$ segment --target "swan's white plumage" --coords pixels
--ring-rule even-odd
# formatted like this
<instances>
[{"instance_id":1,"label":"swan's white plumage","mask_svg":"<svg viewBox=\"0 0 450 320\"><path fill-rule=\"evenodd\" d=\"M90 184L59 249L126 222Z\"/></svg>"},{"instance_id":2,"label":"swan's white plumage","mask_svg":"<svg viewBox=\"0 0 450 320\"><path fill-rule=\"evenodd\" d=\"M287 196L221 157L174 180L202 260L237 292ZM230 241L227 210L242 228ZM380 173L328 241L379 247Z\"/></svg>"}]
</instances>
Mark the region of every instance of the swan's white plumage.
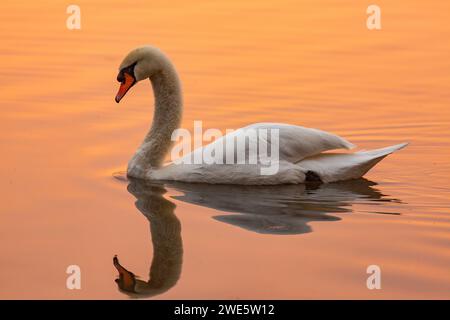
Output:
<instances>
[{"instance_id":1,"label":"swan's white plumage","mask_svg":"<svg viewBox=\"0 0 450 320\"><path fill-rule=\"evenodd\" d=\"M331 182L347 180L360 178L385 157L390 154L405 147L408 143L403 143L396 145L379 149L367 151L363 151L347 154L341 154L323 153L303 160L298 163L298 165L307 170L312 171L318 174L323 182Z\"/></svg>"},{"instance_id":2,"label":"swan's white plumage","mask_svg":"<svg viewBox=\"0 0 450 320\"><path fill-rule=\"evenodd\" d=\"M250 147L251 144L258 145L259 139L264 139L264 135L248 135L247 132L251 131L257 133L264 129L267 133L265 141L267 145L267 150L271 151L271 145L275 142L270 139L272 130L277 130L279 134L279 139L277 147L279 151L279 160L291 163L295 163L303 159L320 153L325 151L339 149L343 148L350 149L354 147L350 142L334 134L326 132L321 130L299 126L280 123L255 123L239 129L207 145L195 150L190 154L184 156L180 161L186 163L188 159L200 158L200 154L206 153L209 154L219 146L225 146L225 140L232 138L237 140L247 138L248 142L243 150L249 157L254 156L258 159L258 154L256 149ZM224 150L222 162L226 164L225 148L221 148ZM234 146L234 155L237 151L237 143Z\"/></svg>"},{"instance_id":3,"label":"swan's white plumage","mask_svg":"<svg viewBox=\"0 0 450 320\"><path fill-rule=\"evenodd\" d=\"M341 148L350 149L354 146L346 140L336 135L324 131L287 124L273 123L258 123L247 126L230 134L234 136L244 135L247 129L279 129L279 158L276 164L279 168L275 175L261 175L261 163L253 164L246 164L238 162L234 164L188 164L181 159L182 164L171 163L165 166L160 166L171 144L171 133L180 123L182 107L182 99L181 86L175 69L168 58L158 49L150 46L134 49L129 53L121 64L121 68L135 63L136 81L149 78L152 84L155 96L155 111L152 128L145 138L135 155L129 162L127 174L134 177L158 180L173 180L187 182L195 182L221 184L267 185L294 183L304 183L307 179L308 174L312 171L314 177L319 177L322 182L329 182L359 178L363 176L366 172L387 155L406 146L406 143L372 151L358 152L350 154L331 154L322 152ZM185 158L194 159L196 153L210 153L220 143L219 139L212 143L196 150ZM245 150L247 158L251 152L247 146ZM268 151L273 142L267 139ZM226 163L224 155L223 163Z\"/></svg>"},{"instance_id":4,"label":"swan's white plumage","mask_svg":"<svg viewBox=\"0 0 450 320\"><path fill-rule=\"evenodd\" d=\"M274 129L279 130L279 152L280 160L295 163L303 159L325 151L345 148L346 149L350 149L354 147L354 145L343 138L331 133L316 129L287 124L277 123L256 123L246 127L243 129L267 129L271 130Z\"/></svg>"},{"instance_id":5,"label":"swan's white plumage","mask_svg":"<svg viewBox=\"0 0 450 320\"><path fill-rule=\"evenodd\" d=\"M158 180L167 180L197 183L229 184L256 185L293 184L305 183L305 175L308 171L312 171L320 177L321 181L326 183L360 178L386 156L408 145L404 143L385 148L375 150L352 153L320 153L306 158L296 163L289 162L285 160L280 160L278 164L279 168L277 173L273 175L261 175L261 165L241 164L230 165L224 164L201 165L191 164L170 164L160 169L149 172L148 178Z\"/></svg>"}]
</instances>

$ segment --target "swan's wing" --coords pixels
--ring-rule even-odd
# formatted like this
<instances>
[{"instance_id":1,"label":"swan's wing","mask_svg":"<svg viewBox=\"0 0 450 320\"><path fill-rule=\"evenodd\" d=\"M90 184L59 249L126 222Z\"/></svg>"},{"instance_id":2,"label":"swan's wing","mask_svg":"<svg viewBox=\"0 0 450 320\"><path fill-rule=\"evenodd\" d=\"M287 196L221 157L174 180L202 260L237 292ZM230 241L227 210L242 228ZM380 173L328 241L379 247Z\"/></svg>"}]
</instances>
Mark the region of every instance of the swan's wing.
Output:
<instances>
[{"instance_id":1,"label":"swan's wing","mask_svg":"<svg viewBox=\"0 0 450 320\"><path fill-rule=\"evenodd\" d=\"M268 130L269 132L273 130L278 130L279 134L279 152L280 160L284 160L293 163L295 163L303 159L320 153L328 150L341 149L341 148L350 149L355 146L343 138L331 133L316 129L286 124L276 123L257 123L245 127L243 131L247 129L258 130ZM270 133L269 136L269 143L272 144L270 140Z\"/></svg>"},{"instance_id":2,"label":"swan's wing","mask_svg":"<svg viewBox=\"0 0 450 320\"><path fill-rule=\"evenodd\" d=\"M334 134L315 129L292 125L276 123L255 123L237 130L217 139L213 142L186 155L179 160L182 163L200 163L201 159L205 160L205 155L215 159L218 164L217 159L221 159L222 163L232 164L248 162L249 159L256 159L260 160L261 150L266 149L272 160L285 161L291 163L295 163L309 157L320 153L324 151L344 148L349 149L354 147L350 142ZM272 155L272 151L279 151L278 160Z\"/></svg>"}]
</instances>

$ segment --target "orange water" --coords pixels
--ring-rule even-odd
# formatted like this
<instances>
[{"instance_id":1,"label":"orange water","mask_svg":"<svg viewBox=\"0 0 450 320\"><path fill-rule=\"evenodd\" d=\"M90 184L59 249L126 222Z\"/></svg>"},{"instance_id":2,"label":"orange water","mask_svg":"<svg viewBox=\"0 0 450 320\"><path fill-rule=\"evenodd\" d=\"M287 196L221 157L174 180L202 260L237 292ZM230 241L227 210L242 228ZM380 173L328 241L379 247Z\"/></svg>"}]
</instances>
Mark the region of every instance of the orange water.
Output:
<instances>
[{"instance_id":1,"label":"orange water","mask_svg":"<svg viewBox=\"0 0 450 320\"><path fill-rule=\"evenodd\" d=\"M66 1L12 2L2 4L0 15L1 163L0 298L128 298L117 289L112 258L117 253L122 264L146 281L153 256L152 235L156 246L171 251L170 238L157 238L156 221L150 235L148 219L135 206L135 197L127 189L127 184L111 177L114 172L123 170L151 122L152 93L147 82L136 85L119 106L115 104L117 66L131 48L146 43L160 47L171 57L182 78L185 100L183 127L191 129L195 120L202 120L205 127L223 130L261 121L284 122L323 129L342 135L362 148L368 149L408 141L410 146L384 160L365 177L377 185L363 181L352 185L326 186L317 190L291 189L194 189L184 186L165 186L167 193L151 201L176 204L170 224L181 224L182 251L172 252L181 264L181 274L166 272L177 279L153 298L450 298L450 160L450 30L448 1L375 1L382 8L382 31L369 31L366 27L366 4L359 1L320 0L284 1L202 1L76 1L81 8L82 30L66 29ZM366 267L373 264L382 268L382 290L366 289ZM72 264L81 266L82 290L66 289L66 267ZM149 186L138 186L140 202L149 198ZM165 264L154 267L164 275Z\"/></svg>"}]
</instances>

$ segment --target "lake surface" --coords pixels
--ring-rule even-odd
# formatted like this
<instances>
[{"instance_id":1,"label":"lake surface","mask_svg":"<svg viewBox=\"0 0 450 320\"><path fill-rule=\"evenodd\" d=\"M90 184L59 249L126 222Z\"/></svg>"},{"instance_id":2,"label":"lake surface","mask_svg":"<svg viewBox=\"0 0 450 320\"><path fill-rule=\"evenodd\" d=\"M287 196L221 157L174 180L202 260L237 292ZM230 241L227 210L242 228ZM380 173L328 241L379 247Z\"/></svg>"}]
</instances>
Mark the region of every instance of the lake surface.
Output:
<instances>
[{"instance_id":1,"label":"lake surface","mask_svg":"<svg viewBox=\"0 0 450 320\"><path fill-rule=\"evenodd\" d=\"M321 0L309 1L168 1L167 2L77 1L81 9L82 30L66 29L66 3L53 1L3 3L0 22L1 153L0 298L129 299L116 285L117 272L112 261L116 254L122 265L146 282L151 272L148 297L157 299L350 298L450 298L450 30L448 1L376 1L382 11L382 31L369 31L366 27L366 4L356 1ZM151 123L153 100L148 82L138 83L118 106L115 102L117 67L128 50L143 44L157 45L170 56L180 73L186 102L182 127L192 129L194 120L202 120L205 128L234 129L255 122L284 122L323 129L343 136L362 149L377 148L408 141L411 145L381 161L363 180L319 186L242 187L175 184L162 185L122 180L128 162ZM81 269L81 290L66 289L66 267L77 264ZM382 290L367 290L368 265L380 266Z\"/></svg>"}]
</instances>

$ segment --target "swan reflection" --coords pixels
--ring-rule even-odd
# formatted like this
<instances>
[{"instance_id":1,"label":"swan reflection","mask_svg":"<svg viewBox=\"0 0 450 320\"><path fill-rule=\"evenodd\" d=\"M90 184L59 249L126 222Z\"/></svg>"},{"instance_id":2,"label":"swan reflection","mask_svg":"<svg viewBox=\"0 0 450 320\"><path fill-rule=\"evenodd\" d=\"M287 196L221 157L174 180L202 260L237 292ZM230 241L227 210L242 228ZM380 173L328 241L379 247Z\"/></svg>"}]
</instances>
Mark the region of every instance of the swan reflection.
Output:
<instances>
[{"instance_id":1,"label":"swan reflection","mask_svg":"<svg viewBox=\"0 0 450 320\"><path fill-rule=\"evenodd\" d=\"M181 201L231 213L217 216L214 219L254 232L266 234L299 234L313 231L307 223L315 221L339 221L340 217L328 215L334 213L352 212L352 204L358 201L399 201L395 199L389 199L374 187L376 183L363 179L359 179L336 183L317 185L307 185L257 186L217 185L174 183L166 184L166 186L181 191L184 195L171 197Z\"/></svg>"},{"instance_id":2,"label":"swan reflection","mask_svg":"<svg viewBox=\"0 0 450 320\"><path fill-rule=\"evenodd\" d=\"M175 205L170 201L164 198L163 194L166 192L162 185L156 185L137 180L131 180L128 186L128 191L137 198L135 204L137 208L149 221L153 248L153 257L149 275L149 280L145 281L138 279L134 274L123 267L120 263L117 256L114 257L113 262L119 273L119 278L115 280L120 290L125 293L133 297L149 297L163 293L175 285L180 277L182 265L183 248L181 234L181 226L180 222L174 213Z\"/></svg>"},{"instance_id":3,"label":"swan reflection","mask_svg":"<svg viewBox=\"0 0 450 320\"><path fill-rule=\"evenodd\" d=\"M247 186L175 183L157 183L136 179L129 179L128 191L136 197L136 207L149 221L154 252L148 281L141 280L121 265L117 257L114 257L114 264L119 272L119 277L116 281L121 291L132 296L147 297L163 293L175 285L181 274L183 250L180 222L174 212L176 205L164 197L167 188L178 191L183 194L170 197L179 201L227 212L212 218L216 220L254 232L266 234L287 235L308 233L312 231L309 223L315 221L337 221L342 219L331 214L351 212L353 204L366 201L375 202L399 202L399 200L389 198L374 187L376 183L364 179L312 186L301 185L265 186Z\"/></svg>"}]
</instances>

